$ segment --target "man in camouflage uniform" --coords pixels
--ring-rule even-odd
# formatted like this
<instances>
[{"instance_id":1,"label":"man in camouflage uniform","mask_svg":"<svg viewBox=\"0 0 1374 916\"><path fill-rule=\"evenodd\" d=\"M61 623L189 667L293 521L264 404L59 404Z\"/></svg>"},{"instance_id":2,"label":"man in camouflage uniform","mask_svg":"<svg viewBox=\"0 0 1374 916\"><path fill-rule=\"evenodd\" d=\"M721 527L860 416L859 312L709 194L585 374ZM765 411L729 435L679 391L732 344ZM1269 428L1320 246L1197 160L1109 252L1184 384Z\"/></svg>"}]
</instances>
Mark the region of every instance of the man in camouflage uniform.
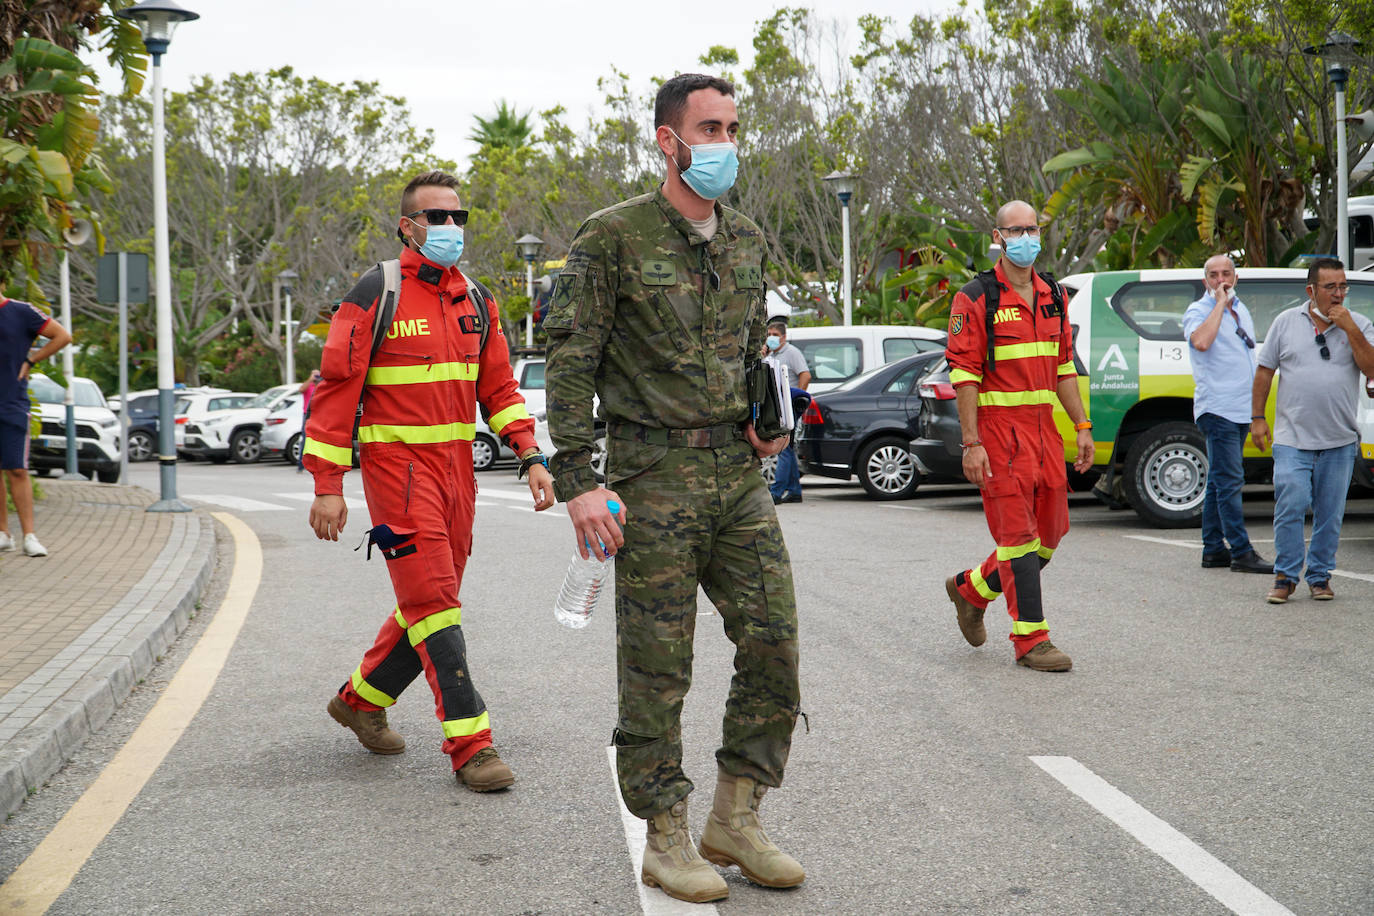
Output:
<instances>
[{"instance_id":1,"label":"man in camouflage uniform","mask_svg":"<svg viewBox=\"0 0 1374 916\"><path fill-rule=\"evenodd\" d=\"M758 358L765 332L763 273L765 243L758 228L744 216L715 202L734 182L737 121L732 85L714 77L689 73L665 82L655 104L656 139L665 159L665 181L659 189L598 212L585 221L573 243L544 326L550 338L547 390L556 495L567 504L580 550L603 543L616 559L619 718L613 737L621 792L629 811L649 821L642 880L678 898L701 902L725 898L729 888L706 861L739 865L745 877L768 887L792 887L805 880L801 866L769 841L758 821L757 808L766 789L780 785L799 706L797 627L790 562L758 459L785 447L786 437L762 442L754 432L744 382L745 364ZM726 707L715 800L697 854L687 830L686 798L694 786L682 771L680 711L689 686L698 582L721 613L727 635L736 644L735 673ZM607 488L598 488L591 468L594 393L608 425ZM619 520L609 515L608 499L623 506Z\"/></svg>"}]
</instances>

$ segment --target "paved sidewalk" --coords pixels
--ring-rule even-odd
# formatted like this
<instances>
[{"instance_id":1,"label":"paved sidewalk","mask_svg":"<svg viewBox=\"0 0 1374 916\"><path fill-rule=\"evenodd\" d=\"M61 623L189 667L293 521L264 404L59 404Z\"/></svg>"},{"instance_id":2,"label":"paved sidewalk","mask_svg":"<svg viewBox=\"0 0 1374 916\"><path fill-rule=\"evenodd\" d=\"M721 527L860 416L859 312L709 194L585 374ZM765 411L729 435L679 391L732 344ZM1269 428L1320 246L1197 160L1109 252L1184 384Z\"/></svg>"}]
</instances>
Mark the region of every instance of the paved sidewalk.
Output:
<instances>
[{"instance_id":1,"label":"paved sidewalk","mask_svg":"<svg viewBox=\"0 0 1374 916\"><path fill-rule=\"evenodd\" d=\"M186 625L215 564L215 530L210 517L200 509L187 513L148 513L157 496L139 487L40 478L43 495L34 508L37 533L50 555L31 559L18 550L0 551L0 813L11 813L73 754L90 733L102 725ZM19 517L11 512L8 525L16 541L20 541Z\"/></svg>"}]
</instances>

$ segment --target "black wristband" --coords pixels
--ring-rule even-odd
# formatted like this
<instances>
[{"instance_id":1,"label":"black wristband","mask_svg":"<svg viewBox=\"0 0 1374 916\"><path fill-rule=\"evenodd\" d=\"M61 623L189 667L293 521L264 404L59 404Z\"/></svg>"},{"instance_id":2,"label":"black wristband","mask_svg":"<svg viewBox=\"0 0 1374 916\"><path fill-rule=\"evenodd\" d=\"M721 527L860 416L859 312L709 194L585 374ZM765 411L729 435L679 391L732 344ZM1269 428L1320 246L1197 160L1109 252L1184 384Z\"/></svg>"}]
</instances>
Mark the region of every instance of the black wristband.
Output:
<instances>
[{"instance_id":1,"label":"black wristband","mask_svg":"<svg viewBox=\"0 0 1374 916\"><path fill-rule=\"evenodd\" d=\"M31 368L34 368L36 365L32 359L25 357L24 362L26 364Z\"/></svg>"},{"instance_id":2,"label":"black wristband","mask_svg":"<svg viewBox=\"0 0 1374 916\"><path fill-rule=\"evenodd\" d=\"M536 464L542 464L547 470L548 464L547 457L541 452L537 452L522 460L517 473L517 479L523 479L530 468Z\"/></svg>"}]
</instances>

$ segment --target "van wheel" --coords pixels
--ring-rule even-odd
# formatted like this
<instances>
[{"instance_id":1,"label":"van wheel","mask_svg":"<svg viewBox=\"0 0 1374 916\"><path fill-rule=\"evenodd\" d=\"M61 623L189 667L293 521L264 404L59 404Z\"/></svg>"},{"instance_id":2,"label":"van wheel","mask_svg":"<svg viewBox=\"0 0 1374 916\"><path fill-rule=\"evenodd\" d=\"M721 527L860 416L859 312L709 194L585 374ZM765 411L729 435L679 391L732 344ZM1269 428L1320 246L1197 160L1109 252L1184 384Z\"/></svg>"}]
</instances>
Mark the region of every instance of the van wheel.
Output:
<instances>
[{"instance_id":1,"label":"van wheel","mask_svg":"<svg viewBox=\"0 0 1374 916\"><path fill-rule=\"evenodd\" d=\"M905 440L895 437L881 437L866 445L861 451L856 466L858 479L869 496L878 500L892 500L908 498L914 495L920 485L920 475Z\"/></svg>"},{"instance_id":2,"label":"van wheel","mask_svg":"<svg viewBox=\"0 0 1374 916\"><path fill-rule=\"evenodd\" d=\"M1193 423L1175 421L1161 424L1144 432L1132 443L1125 460L1124 487L1126 499L1144 521L1156 527L1165 528L1200 527L1208 466L1205 441L1201 432Z\"/></svg>"},{"instance_id":3,"label":"van wheel","mask_svg":"<svg viewBox=\"0 0 1374 916\"><path fill-rule=\"evenodd\" d=\"M499 446L494 440L480 434L473 439L473 464L474 470L479 472L489 470L494 467L499 453Z\"/></svg>"}]
</instances>

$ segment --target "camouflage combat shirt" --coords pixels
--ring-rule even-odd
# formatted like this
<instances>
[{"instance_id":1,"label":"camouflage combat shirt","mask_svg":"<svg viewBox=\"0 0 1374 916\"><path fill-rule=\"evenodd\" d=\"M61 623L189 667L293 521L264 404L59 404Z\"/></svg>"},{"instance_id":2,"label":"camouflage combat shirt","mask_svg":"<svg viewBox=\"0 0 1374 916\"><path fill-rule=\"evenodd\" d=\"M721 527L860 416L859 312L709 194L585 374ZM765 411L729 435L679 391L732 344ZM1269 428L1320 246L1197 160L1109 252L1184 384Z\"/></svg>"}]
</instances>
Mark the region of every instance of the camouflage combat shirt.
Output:
<instances>
[{"instance_id":1,"label":"camouflage combat shirt","mask_svg":"<svg viewBox=\"0 0 1374 916\"><path fill-rule=\"evenodd\" d=\"M548 422L557 453L551 463L557 498L563 502L597 487L590 463L594 438L593 393L600 397L599 413L607 422L625 421L655 428L686 429L741 423L748 419L749 406L744 387L745 364L758 358L765 334L764 282L765 244L760 228L741 214L716 202L717 231L711 240L704 240L659 190L594 213L578 230L543 325L551 340L546 371Z\"/></svg>"}]
</instances>

